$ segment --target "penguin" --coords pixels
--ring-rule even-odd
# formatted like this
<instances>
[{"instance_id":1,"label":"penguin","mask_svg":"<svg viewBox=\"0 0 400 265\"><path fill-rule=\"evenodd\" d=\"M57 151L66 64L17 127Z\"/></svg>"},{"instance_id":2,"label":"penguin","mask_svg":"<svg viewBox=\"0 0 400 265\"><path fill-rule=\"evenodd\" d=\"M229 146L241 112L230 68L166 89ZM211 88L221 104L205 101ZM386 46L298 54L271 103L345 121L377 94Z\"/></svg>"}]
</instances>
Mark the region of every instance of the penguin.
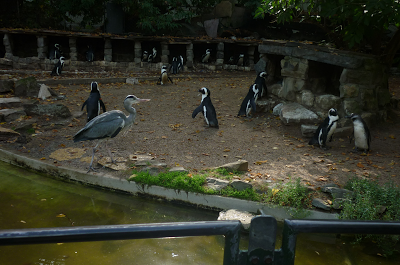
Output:
<instances>
[{"instance_id":1,"label":"penguin","mask_svg":"<svg viewBox=\"0 0 400 265\"><path fill-rule=\"evenodd\" d=\"M50 48L49 53L49 59L51 60L55 59L59 59L61 57L61 53L60 46L57 42L55 45L54 43L54 46Z\"/></svg>"},{"instance_id":2,"label":"penguin","mask_svg":"<svg viewBox=\"0 0 400 265\"><path fill-rule=\"evenodd\" d=\"M152 53L150 57L149 55L149 61L151 56L151 62L155 62L157 55L157 51L155 47L153 47Z\"/></svg>"},{"instance_id":3,"label":"penguin","mask_svg":"<svg viewBox=\"0 0 400 265\"><path fill-rule=\"evenodd\" d=\"M148 52L146 51L144 51L142 57L142 62L144 62L148 61Z\"/></svg>"},{"instance_id":4,"label":"penguin","mask_svg":"<svg viewBox=\"0 0 400 265\"><path fill-rule=\"evenodd\" d=\"M184 61L183 56L180 55L178 62L178 73L182 71L183 71L184 66L182 65L184 65Z\"/></svg>"},{"instance_id":5,"label":"penguin","mask_svg":"<svg viewBox=\"0 0 400 265\"><path fill-rule=\"evenodd\" d=\"M154 62L153 61L153 55L151 54L149 54L147 58L147 62L150 63Z\"/></svg>"},{"instance_id":6,"label":"penguin","mask_svg":"<svg viewBox=\"0 0 400 265\"><path fill-rule=\"evenodd\" d=\"M202 54L202 58L201 62L204 63L208 63L208 61L210 57L211 53L211 49L206 49L206 52L203 56Z\"/></svg>"},{"instance_id":7,"label":"penguin","mask_svg":"<svg viewBox=\"0 0 400 265\"><path fill-rule=\"evenodd\" d=\"M335 108L331 108L328 112L328 116L319 126L314 134L313 138L310 140L308 144L311 145L319 144L320 148L326 150L330 148L326 145L328 140L329 140L331 143L333 134L337 126L337 122L339 119L339 117Z\"/></svg>"},{"instance_id":8,"label":"penguin","mask_svg":"<svg viewBox=\"0 0 400 265\"><path fill-rule=\"evenodd\" d=\"M261 98L266 95L267 91L266 82L265 78L266 78L268 74L264 71L262 72L260 72L257 76L254 83L257 84L260 90L260 94L259 97Z\"/></svg>"},{"instance_id":9,"label":"penguin","mask_svg":"<svg viewBox=\"0 0 400 265\"><path fill-rule=\"evenodd\" d=\"M172 74L177 74L179 70L178 71L179 64L178 59L177 57L173 57L172 61L169 71L170 72L174 73Z\"/></svg>"},{"instance_id":10,"label":"penguin","mask_svg":"<svg viewBox=\"0 0 400 265\"><path fill-rule=\"evenodd\" d=\"M94 52L91 46L89 45L87 46L88 48L86 52L86 60L89 62L93 62L94 60Z\"/></svg>"},{"instance_id":11,"label":"penguin","mask_svg":"<svg viewBox=\"0 0 400 265\"><path fill-rule=\"evenodd\" d=\"M369 153L370 149L371 135L367 125L360 115L352 113L351 115L345 117L351 119L353 123L353 135L350 139L350 144L352 140L354 137L356 151L358 151L362 150Z\"/></svg>"},{"instance_id":12,"label":"penguin","mask_svg":"<svg viewBox=\"0 0 400 265\"><path fill-rule=\"evenodd\" d=\"M192 114L192 118L195 118L197 114L201 112L203 114L205 121L209 127L212 127L219 128L216 112L211 100L210 95L210 91L208 88L204 87L200 89L199 90L199 91L202 95L202 97L200 105L194 110Z\"/></svg>"},{"instance_id":13,"label":"penguin","mask_svg":"<svg viewBox=\"0 0 400 265\"><path fill-rule=\"evenodd\" d=\"M259 92L259 88L257 84L252 84L254 85L251 85L248 92L246 96L242 102L241 107L239 111L238 116L244 116L248 117L251 110L254 112L256 111L256 103L258 98Z\"/></svg>"},{"instance_id":14,"label":"penguin","mask_svg":"<svg viewBox=\"0 0 400 265\"><path fill-rule=\"evenodd\" d=\"M162 65L161 74L157 84L161 84L162 85L166 84L168 81L168 80L172 83L173 83L172 79L168 76L167 71L167 66L164 65L163 67Z\"/></svg>"},{"instance_id":15,"label":"penguin","mask_svg":"<svg viewBox=\"0 0 400 265\"><path fill-rule=\"evenodd\" d=\"M65 59L62 55L59 59L58 63L55 65L51 73L51 77L52 76L58 75L57 76L61 75L61 72L64 65L64 59Z\"/></svg>"},{"instance_id":16,"label":"penguin","mask_svg":"<svg viewBox=\"0 0 400 265\"><path fill-rule=\"evenodd\" d=\"M227 63L231 65L235 64L234 63L234 56L231 56L228 61Z\"/></svg>"},{"instance_id":17,"label":"penguin","mask_svg":"<svg viewBox=\"0 0 400 265\"><path fill-rule=\"evenodd\" d=\"M243 66L244 64L244 54L240 54L238 59L237 66Z\"/></svg>"},{"instance_id":18,"label":"penguin","mask_svg":"<svg viewBox=\"0 0 400 265\"><path fill-rule=\"evenodd\" d=\"M106 113L106 108L101 98L100 93L97 82L92 82L91 85L91 90L90 94L88 98L83 104L81 109L82 111L86 105L87 113L87 122L88 122L100 114L100 108L102 108L104 114L105 111Z\"/></svg>"}]
</instances>

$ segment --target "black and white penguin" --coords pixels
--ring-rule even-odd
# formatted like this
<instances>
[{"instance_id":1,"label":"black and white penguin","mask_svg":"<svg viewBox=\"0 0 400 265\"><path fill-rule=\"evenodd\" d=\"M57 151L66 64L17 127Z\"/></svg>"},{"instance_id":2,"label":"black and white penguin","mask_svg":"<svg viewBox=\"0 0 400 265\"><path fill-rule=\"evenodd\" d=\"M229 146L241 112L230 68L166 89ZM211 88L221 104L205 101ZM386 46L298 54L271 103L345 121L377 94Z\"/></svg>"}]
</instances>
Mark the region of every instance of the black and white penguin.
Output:
<instances>
[{"instance_id":1,"label":"black and white penguin","mask_svg":"<svg viewBox=\"0 0 400 265\"><path fill-rule=\"evenodd\" d=\"M317 144L321 147L319 148L326 150L330 148L326 145L328 140L329 140L331 143L333 134L337 126L337 122L339 119L339 117L335 108L331 108L328 112L328 116L319 126L314 134L313 138L309 141L309 145L313 145Z\"/></svg>"},{"instance_id":2,"label":"black and white penguin","mask_svg":"<svg viewBox=\"0 0 400 265\"><path fill-rule=\"evenodd\" d=\"M173 57L172 62L170 66L170 68L169 72L172 72L173 74L177 74L179 70L178 66L179 67L178 57L177 59L177 57Z\"/></svg>"},{"instance_id":3,"label":"black and white penguin","mask_svg":"<svg viewBox=\"0 0 400 265\"><path fill-rule=\"evenodd\" d=\"M230 56L229 61L228 59L227 63L232 65L233 63L234 65L234 56Z\"/></svg>"},{"instance_id":4,"label":"black and white penguin","mask_svg":"<svg viewBox=\"0 0 400 265\"><path fill-rule=\"evenodd\" d=\"M267 72L263 71L264 72L260 72L257 76L254 83L258 85L260 91L259 95L260 97L261 98L266 95L267 91L266 81L265 79L267 76L268 75Z\"/></svg>"},{"instance_id":5,"label":"black and white penguin","mask_svg":"<svg viewBox=\"0 0 400 265\"><path fill-rule=\"evenodd\" d=\"M64 59L65 59L62 55L59 59L59 60L55 66L54 67L51 73L51 77L52 76L58 75L57 76L61 75L62 69L64 65Z\"/></svg>"},{"instance_id":6,"label":"black and white penguin","mask_svg":"<svg viewBox=\"0 0 400 265\"><path fill-rule=\"evenodd\" d=\"M148 51L144 51L142 57L142 62L147 62L148 60Z\"/></svg>"},{"instance_id":7,"label":"black and white penguin","mask_svg":"<svg viewBox=\"0 0 400 265\"><path fill-rule=\"evenodd\" d=\"M61 57L61 53L60 46L57 42L55 45L54 43L54 46L50 48L49 53L49 59L51 60L55 59L59 59Z\"/></svg>"},{"instance_id":8,"label":"black and white penguin","mask_svg":"<svg viewBox=\"0 0 400 265\"><path fill-rule=\"evenodd\" d=\"M244 54L240 54L237 62L237 66L243 66L244 64Z\"/></svg>"},{"instance_id":9,"label":"black and white penguin","mask_svg":"<svg viewBox=\"0 0 400 265\"><path fill-rule=\"evenodd\" d=\"M93 62L94 60L94 52L91 46L89 45L88 44L88 48L86 52L86 60L89 62Z\"/></svg>"},{"instance_id":10,"label":"black and white penguin","mask_svg":"<svg viewBox=\"0 0 400 265\"><path fill-rule=\"evenodd\" d=\"M206 53L202 55L202 59L201 62L204 63L208 63L208 61L210 58L211 53L211 49L206 49Z\"/></svg>"},{"instance_id":11,"label":"black and white penguin","mask_svg":"<svg viewBox=\"0 0 400 265\"><path fill-rule=\"evenodd\" d=\"M240 109L238 113L238 116L244 116L248 117L251 110L254 112L256 111L256 104L259 94L259 89L257 84L252 84L254 85L251 85L248 92L246 96L242 102Z\"/></svg>"},{"instance_id":12,"label":"black and white penguin","mask_svg":"<svg viewBox=\"0 0 400 265\"><path fill-rule=\"evenodd\" d=\"M371 135L367 125L360 115L352 113L351 115L345 117L351 119L353 123L353 137L350 138L350 144L352 140L352 138L354 138L356 151L358 151L362 150L369 153L370 149Z\"/></svg>"},{"instance_id":13,"label":"black and white penguin","mask_svg":"<svg viewBox=\"0 0 400 265\"><path fill-rule=\"evenodd\" d=\"M152 59L154 59L152 54L148 54L147 61L148 63L152 63L154 60Z\"/></svg>"},{"instance_id":14,"label":"black and white penguin","mask_svg":"<svg viewBox=\"0 0 400 265\"><path fill-rule=\"evenodd\" d=\"M101 98L100 93L97 82L92 82L91 85L91 90L90 94L88 98L83 104L81 109L82 111L86 105L87 113L87 122L88 122L100 114L100 110L102 107L103 113L106 112L106 108Z\"/></svg>"},{"instance_id":15,"label":"black and white penguin","mask_svg":"<svg viewBox=\"0 0 400 265\"><path fill-rule=\"evenodd\" d=\"M197 114L201 112L203 114L205 121L209 127L212 127L219 128L216 112L211 100L210 95L210 91L208 88L204 87L200 89L199 90L199 91L202 95L202 97L200 105L194 110L192 114L192 118L195 118Z\"/></svg>"},{"instance_id":16,"label":"black and white penguin","mask_svg":"<svg viewBox=\"0 0 400 265\"><path fill-rule=\"evenodd\" d=\"M184 61L183 56L180 55L179 59L178 60L178 73L182 71L183 71L184 66L182 65L184 65Z\"/></svg>"},{"instance_id":17,"label":"black and white penguin","mask_svg":"<svg viewBox=\"0 0 400 265\"><path fill-rule=\"evenodd\" d=\"M167 71L167 66L163 65L165 66L162 66L161 70L161 74L159 80L158 79L158 84L164 85L165 84L169 81L168 80L172 83L173 83L172 79L168 76Z\"/></svg>"},{"instance_id":18,"label":"black and white penguin","mask_svg":"<svg viewBox=\"0 0 400 265\"><path fill-rule=\"evenodd\" d=\"M157 53L157 49L154 47L153 46L151 57L151 62L156 62ZM150 60L150 55L149 58Z\"/></svg>"}]
</instances>

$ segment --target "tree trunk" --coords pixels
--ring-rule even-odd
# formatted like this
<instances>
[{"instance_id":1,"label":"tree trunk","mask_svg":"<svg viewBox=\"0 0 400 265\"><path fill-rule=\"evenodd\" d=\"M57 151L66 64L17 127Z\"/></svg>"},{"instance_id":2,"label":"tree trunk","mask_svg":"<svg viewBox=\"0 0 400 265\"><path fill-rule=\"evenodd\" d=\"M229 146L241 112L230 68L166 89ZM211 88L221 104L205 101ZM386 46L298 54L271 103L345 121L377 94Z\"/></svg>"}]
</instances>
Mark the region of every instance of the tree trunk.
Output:
<instances>
[{"instance_id":1,"label":"tree trunk","mask_svg":"<svg viewBox=\"0 0 400 265\"><path fill-rule=\"evenodd\" d=\"M386 47L383 54L382 55L382 59L384 63L388 65L388 67L390 67L393 61L394 57L396 53L400 48L400 29L398 28L394 35L389 42Z\"/></svg>"}]
</instances>

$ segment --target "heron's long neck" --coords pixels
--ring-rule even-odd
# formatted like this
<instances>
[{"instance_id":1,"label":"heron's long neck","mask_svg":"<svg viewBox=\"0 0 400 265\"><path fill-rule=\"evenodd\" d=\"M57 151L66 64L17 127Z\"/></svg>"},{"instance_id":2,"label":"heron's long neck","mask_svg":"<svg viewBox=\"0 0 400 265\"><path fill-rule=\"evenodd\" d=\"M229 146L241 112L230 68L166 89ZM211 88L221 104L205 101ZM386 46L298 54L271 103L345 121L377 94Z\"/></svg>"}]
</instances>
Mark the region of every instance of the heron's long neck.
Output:
<instances>
[{"instance_id":1,"label":"heron's long neck","mask_svg":"<svg viewBox=\"0 0 400 265\"><path fill-rule=\"evenodd\" d=\"M125 103L124 106L125 108L130 114L127 118L125 122L126 122L125 127L129 127L134 123L136 116L136 109L131 106L131 104L127 103Z\"/></svg>"}]
</instances>

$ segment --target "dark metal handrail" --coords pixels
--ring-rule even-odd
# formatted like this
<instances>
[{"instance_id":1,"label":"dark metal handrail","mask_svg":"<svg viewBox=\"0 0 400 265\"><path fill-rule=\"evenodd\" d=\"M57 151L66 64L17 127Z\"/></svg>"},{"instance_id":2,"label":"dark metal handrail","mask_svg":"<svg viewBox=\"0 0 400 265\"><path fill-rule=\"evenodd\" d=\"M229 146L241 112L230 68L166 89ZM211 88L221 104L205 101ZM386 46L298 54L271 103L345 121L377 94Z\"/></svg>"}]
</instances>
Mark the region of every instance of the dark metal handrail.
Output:
<instances>
[{"instance_id":1,"label":"dark metal handrail","mask_svg":"<svg viewBox=\"0 0 400 265\"><path fill-rule=\"evenodd\" d=\"M224 265L255 264L285 264L290 265L294 264L297 234L302 233L372 234L400 234L400 222L353 221L333 220L284 220L282 244L281 249L275 250L277 223L274 217L262 215L253 218L251 224L249 232L249 246L247 251L239 251L240 233L242 226L239 221L216 221L194 222L163 223L124 225L91 226L50 228L0 230L0 246L11 245L69 242L99 241L133 239L174 237L225 235Z\"/></svg>"}]
</instances>

